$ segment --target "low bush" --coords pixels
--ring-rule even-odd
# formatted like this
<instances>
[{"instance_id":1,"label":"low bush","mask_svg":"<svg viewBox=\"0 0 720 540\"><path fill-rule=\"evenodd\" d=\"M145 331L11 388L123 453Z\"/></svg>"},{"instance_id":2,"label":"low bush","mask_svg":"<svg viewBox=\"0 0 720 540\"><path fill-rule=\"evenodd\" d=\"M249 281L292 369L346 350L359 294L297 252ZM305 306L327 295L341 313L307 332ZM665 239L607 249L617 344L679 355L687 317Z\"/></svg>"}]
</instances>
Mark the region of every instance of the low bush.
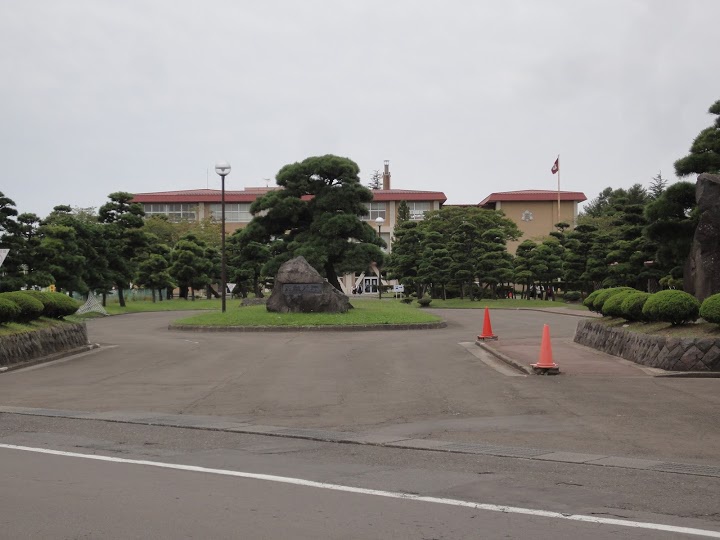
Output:
<instances>
[{"instance_id":1,"label":"low bush","mask_svg":"<svg viewBox=\"0 0 720 540\"><path fill-rule=\"evenodd\" d=\"M432 300L430 297L426 296L423 297L418 299L417 301L420 306L424 308L429 306Z\"/></svg>"},{"instance_id":2,"label":"low bush","mask_svg":"<svg viewBox=\"0 0 720 540\"><path fill-rule=\"evenodd\" d=\"M400 301L405 304L411 304L413 300L413 298L409 297L403 297Z\"/></svg>"},{"instance_id":3,"label":"low bush","mask_svg":"<svg viewBox=\"0 0 720 540\"><path fill-rule=\"evenodd\" d=\"M20 312L16 319L17 322L26 323L37 319L42 316L44 307L41 301L22 291L15 291L0 294L0 297L7 299L15 303L20 308Z\"/></svg>"},{"instance_id":4,"label":"low bush","mask_svg":"<svg viewBox=\"0 0 720 540\"><path fill-rule=\"evenodd\" d=\"M629 287L615 287L613 288L601 289L599 294L595 298L593 302L593 311L600 313L602 313L602 309L605 302L610 297L623 291L630 290L632 291L636 289Z\"/></svg>"},{"instance_id":5,"label":"low bush","mask_svg":"<svg viewBox=\"0 0 720 540\"><path fill-rule=\"evenodd\" d=\"M20 307L13 301L9 299L0 297L0 324L5 324L17 321L21 313Z\"/></svg>"},{"instance_id":6,"label":"low bush","mask_svg":"<svg viewBox=\"0 0 720 540\"><path fill-rule=\"evenodd\" d=\"M720 294L715 294L705 299L700 308L699 315L708 322L713 323L720 324Z\"/></svg>"},{"instance_id":7,"label":"low bush","mask_svg":"<svg viewBox=\"0 0 720 540\"><path fill-rule=\"evenodd\" d=\"M23 291L23 294L31 295L42 302L44 307L43 312L43 316L51 318L60 319L66 316L74 314L80 306L78 302L63 293L55 292L27 291Z\"/></svg>"},{"instance_id":8,"label":"low bush","mask_svg":"<svg viewBox=\"0 0 720 540\"><path fill-rule=\"evenodd\" d=\"M593 305L594 301L597 297L603 290L604 289L599 289L595 291L594 291L587 296L583 302L583 305L592 311L594 311L594 307Z\"/></svg>"},{"instance_id":9,"label":"low bush","mask_svg":"<svg viewBox=\"0 0 720 540\"><path fill-rule=\"evenodd\" d=\"M643 308L643 315L648 321L666 322L677 325L693 322L699 317L700 302L693 296L683 291L675 290L664 290L651 295L647 300Z\"/></svg>"},{"instance_id":10,"label":"low bush","mask_svg":"<svg viewBox=\"0 0 720 540\"><path fill-rule=\"evenodd\" d=\"M46 308L47 316L51 318L60 319L73 314L78 310L81 305L80 303L65 294L57 292L47 292L48 300L50 305Z\"/></svg>"},{"instance_id":11,"label":"low bush","mask_svg":"<svg viewBox=\"0 0 720 540\"><path fill-rule=\"evenodd\" d=\"M650 293L642 292L631 292L623 297L623 300L621 306L621 316L629 321L644 321L646 320L642 313L643 307L647 300L651 295Z\"/></svg>"},{"instance_id":12,"label":"low bush","mask_svg":"<svg viewBox=\"0 0 720 540\"><path fill-rule=\"evenodd\" d=\"M579 291L568 291L564 293L563 297L565 302L575 302L581 299L581 292Z\"/></svg>"},{"instance_id":13,"label":"low bush","mask_svg":"<svg viewBox=\"0 0 720 540\"><path fill-rule=\"evenodd\" d=\"M622 303L628 295L633 294L633 290L621 290L610 296L604 303L600 312L605 316L614 317L624 317L624 314L622 310Z\"/></svg>"}]
</instances>

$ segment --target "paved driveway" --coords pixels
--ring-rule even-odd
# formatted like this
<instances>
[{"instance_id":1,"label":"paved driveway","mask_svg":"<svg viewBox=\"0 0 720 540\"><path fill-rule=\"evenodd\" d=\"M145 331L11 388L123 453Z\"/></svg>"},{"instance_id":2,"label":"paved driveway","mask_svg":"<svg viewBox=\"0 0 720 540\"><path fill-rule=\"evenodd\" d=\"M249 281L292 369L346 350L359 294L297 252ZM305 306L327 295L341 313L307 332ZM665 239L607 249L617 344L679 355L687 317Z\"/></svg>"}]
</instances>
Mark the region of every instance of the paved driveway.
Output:
<instances>
[{"instance_id":1,"label":"paved driveway","mask_svg":"<svg viewBox=\"0 0 720 540\"><path fill-rule=\"evenodd\" d=\"M716 450L720 445L718 379L657 379L630 367L631 377L601 370L588 376L510 377L493 369L460 344L473 342L482 325L482 310L437 310L449 322L446 329L424 331L295 333L195 333L167 331L167 324L179 314L153 313L119 316L88 322L90 338L105 348L68 361L0 375L0 404L86 411L142 411L234 417L255 423L279 426L323 428L365 433L392 434L458 441L482 442L631 456L717 461ZM550 324L555 341L570 341L579 318L549 313L494 310L493 327L503 343L539 341L543 323ZM598 362L622 362L602 354Z\"/></svg>"}]
</instances>

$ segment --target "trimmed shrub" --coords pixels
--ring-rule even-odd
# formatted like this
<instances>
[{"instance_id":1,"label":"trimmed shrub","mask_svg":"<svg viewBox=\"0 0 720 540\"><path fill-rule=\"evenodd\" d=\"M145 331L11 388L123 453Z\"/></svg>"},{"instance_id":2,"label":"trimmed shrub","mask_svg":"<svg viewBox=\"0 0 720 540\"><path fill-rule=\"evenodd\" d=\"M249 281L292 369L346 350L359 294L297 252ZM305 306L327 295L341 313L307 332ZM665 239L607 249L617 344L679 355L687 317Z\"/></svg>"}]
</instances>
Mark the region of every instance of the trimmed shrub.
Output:
<instances>
[{"instance_id":1,"label":"trimmed shrub","mask_svg":"<svg viewBox=\"0 0 720 540\"><path fill-rule=\"evenodd\" d=\"M720 324L720 294L715 294L705 299L700 308L699 315L708 322L713 323Z\"/></svg>"},{"instance_id":2,"label":"trimmed shrub","mask_svg":"<svg viewBox=\"0 0 720 540\"><path fill-rule=\"evenodd\" d=\"M400 301L405 304L411 304L413 300L413 298L409 297L405 297L400 300Z\"/></svg>"},{"instance_id":3,"label":"trimmed shrub","mask_svg":"<svg viewBox=\"0 0 720 540\"><path fill-rule=\"evenodd\" d=\"M428 307L430 304L432 300L430 297L425 296L417 300L418 304L422 307Z\"/></svg>"},{"instance_id":4,"label":"trimmed shrub","mask_svg":"<svg viewBox=\"0 0 720 540\"><path fill-rule=\"evenodd\" d=\"M81 305L80 303L65 294L57 292L48 292L44 294L48 297L47 301L49 305L46 308L47 317L60 319L73 314L78 310Z\"/></svg>"},{"instance_id":5,"label":"trimmed shrub","mask_svg":"<svg viewBox=\"0 0 720 540\"><path fill-rule=\"evenodd\" d=\"M648 321L668 322L674 325L684 324L690 322L694 322L699 317L700 304L698 300L693 296L683 291L675 290L664 290L651 295L647 300L643 308L643 315Z\"/></svg>"},{"instance_id":6,"label":"trimmed shrub","mask_svg":"<svg viewBox=\"0 0 720 540\"><path fill-rule=\"evenodd\" d=\"M603 290L604 289L599 289L595 291L594 291L587 296L583 302L583 305L592 311L594 311L594 307L593 305L594 301L597 297Z\"/></svg>"},{"instance_id":7,"label":"trimmed shrub","mask_svg":"<svg viewBox=\"0 0 720 540\"><path fill-rule=\"evenodd\" d=\"M41 301L22 291L14 291L0 294L0 297L7 299L15 303L20 309L20 314L17 316L16 321L22 323L26 323L37 319L42 316L44 307Z\"/></svg>"},{"instance_id":8,"label":"trimmed shrub","mask_svg":"<svg viewBox=\"0 0 720 540\"><path fill-rule=\"evenodd\" d=\"M0 297L0 324L5 324L17 321L21 313L20 307L13 301L7 298Z\"/></svg>"},{"instance_id":9,"label":"trimmed shrub","mask_svg":"<svg viewBox=\"0 0 720 540\"><path fill-rule=\"evenodd\" d=\"M642 292L631 292L624 297L621 306L622 317L630 321L642 321L646 320L642 312L644 304L651 295L650 293Z\"/></svg>"},{"instance_id":10,"label":"trimmed shrub","mask_svg":"<svg viewBox=\"0 0 720 540\"><path fill-rule=\"evenodd\" d=\"M634 293L630 290L621 290L607 298L602 307L601 311L604 316L617 317L623 317L624 315L621 307L624 299L629 295Z\"/></svg>"},{"instance_id":11,"label":"trimmed shrub","mask_svg":"<svg viewBox=\"0 0 720 540\"><path fill-rule=\"evenodd\" d=\"M568 291L564 293L563 297L565 302L575 302L581 299L581 292L579 291Z\"/></svg>"},{"instance_id":12,"label":"trimmed shrub","mask_svg":"<svg viewBox=\"0 0 720 540\"><path fill-rule=\"evenodd\" d=\"M599 294L595 298L593 302L593 311L600 313L602 313L602 308L606 300L612 296L622 291L630 290L632 291L636 289L629 287L614 287L616 288L601 289Z\"/></svg>"},{"instance_id":13,"label":"trimmed shrub","mask_svg":"<svg viewBox=\"0 0 720 540\"><path fill-rule=\"evenodd\" d=\"M74 314L79 308L81 304L65 294L57 292L45 292L28 290L30 291L23 291L23 293L31 296L41 301L44 305L43 314L46 317L60 319L66 316Z\"/></svg>"}]
</instances>

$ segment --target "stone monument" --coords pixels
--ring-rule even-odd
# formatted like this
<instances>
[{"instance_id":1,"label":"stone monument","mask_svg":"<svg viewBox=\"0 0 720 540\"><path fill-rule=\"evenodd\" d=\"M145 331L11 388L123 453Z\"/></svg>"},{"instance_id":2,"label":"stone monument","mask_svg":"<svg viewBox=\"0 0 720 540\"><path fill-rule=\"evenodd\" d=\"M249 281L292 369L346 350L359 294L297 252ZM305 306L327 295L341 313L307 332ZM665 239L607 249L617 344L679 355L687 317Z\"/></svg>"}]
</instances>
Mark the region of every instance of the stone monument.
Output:
<instances>
[{"instance_id":1,"label":"stone monument","mask_svg":"<svg viewBox=\"0 0 720 540\"><path fill-rule=\"evenodd\" d=\"M689 255L684 268L684 280L683 287L685 291L696 296L701 301L714 294L720 293L720 175L715 174L703 173L698 178L696 186L696 199L700 216Z\"/></svg>"},{"instance_id":2,"label":"stone monument","mask_svg":"<svg viewBox=\"0 0 720 540\"><path fill-rule=\"evenodd\" d=\"M345 313L351 308L348 297L339 291L323 278L301 255L282 264L277 273L272 293L267 302L266 307L268 311L285 313L292 312L301 312L305 313L318 312Z\"/></svg>"}]
</instances>

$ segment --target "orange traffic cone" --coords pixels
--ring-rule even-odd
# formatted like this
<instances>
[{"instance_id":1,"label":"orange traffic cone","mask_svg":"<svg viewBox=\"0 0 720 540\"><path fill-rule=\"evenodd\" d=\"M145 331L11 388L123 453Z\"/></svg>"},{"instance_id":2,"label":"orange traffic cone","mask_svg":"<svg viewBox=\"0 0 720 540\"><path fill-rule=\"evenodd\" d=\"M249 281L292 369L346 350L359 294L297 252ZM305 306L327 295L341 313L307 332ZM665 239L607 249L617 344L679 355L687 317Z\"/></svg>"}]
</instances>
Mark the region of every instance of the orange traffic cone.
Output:
<instances>
[{"instance_id":1,"label":"orange traffic cone","mask_svg":"<svg viewBox=\"0 0 720 540\"><path fill-rule=\"evenodd\" d=\"M547 374L555 374L559 373L559 366L553 362L553 358L550 337L549 326L545 323L543 330L540 353L538 362L535 364L531 364L531 366L536 373Z\"/></svg>"},{"instance_id":2,"label":"orange traffic cone","mask_svg":"<svg viewBox=\"0 0 720 540\"><path fill-rule=\"evenodd\" d=\"M486 306L484 314L484 320L482 334L477 336L477 340L494 340L498 339L498 336L494 335L492 329L490 319L489 310Z\"/></svg>"}]
</instances>

